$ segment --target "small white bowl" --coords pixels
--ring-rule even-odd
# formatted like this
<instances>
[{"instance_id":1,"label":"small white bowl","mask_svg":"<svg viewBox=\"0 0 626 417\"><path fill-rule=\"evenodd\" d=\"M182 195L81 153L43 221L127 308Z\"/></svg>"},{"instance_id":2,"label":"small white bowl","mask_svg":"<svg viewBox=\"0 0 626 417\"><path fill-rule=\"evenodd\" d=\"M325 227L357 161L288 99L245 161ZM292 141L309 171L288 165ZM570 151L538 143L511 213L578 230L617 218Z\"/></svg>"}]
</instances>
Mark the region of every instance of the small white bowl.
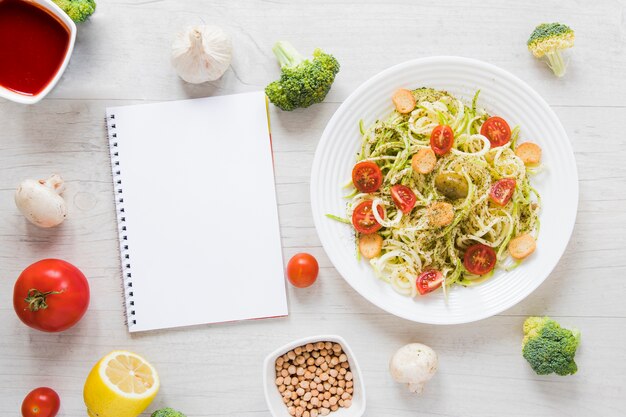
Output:
<instances>
[{"instance_id":1,"label":"small white bowl","mask_svg":"<svg viewBox=\"0 0 626 417\"><path fill-rule=\"evenodd\" d=\"M70 38L67 51L63 61L56 74L42 91L35 95L29 95L21 94L0 86L0 97L19 103L26 104L33 104L38 102L42 99L52 90L59 80L64 72L70 60L74 47L77 29L75 24L64 11L51 0L29 0L46 10L55 16L66 25L70 33Z\"/></svg>"},{"instance_id":2,"label":"small white bowl","mask_svg":"<svg viewBox=\"0 0 626 417\"><path fill-rule=\"evenodd\" d=\"M284 403L275 383L276 376L275 369L275 362L278 357L299 346L303 346L308 343L323 342L327 341L340 344L344 352L347 356L351 371L353 375L354 389L352 401L352 406L349 408L340 408L336 411L330 413L329 417L359 417L363 416L366 406L366 398L365 389L361 372L355 357L352 351L346 342L342 337L335 335L320 335L304 338L294 341L279 348L267 356L264 362L263 378L264 382L264 388L267 405L273 417L291 417L288 411L287 407Z\"/></svg>"}]
</instances>

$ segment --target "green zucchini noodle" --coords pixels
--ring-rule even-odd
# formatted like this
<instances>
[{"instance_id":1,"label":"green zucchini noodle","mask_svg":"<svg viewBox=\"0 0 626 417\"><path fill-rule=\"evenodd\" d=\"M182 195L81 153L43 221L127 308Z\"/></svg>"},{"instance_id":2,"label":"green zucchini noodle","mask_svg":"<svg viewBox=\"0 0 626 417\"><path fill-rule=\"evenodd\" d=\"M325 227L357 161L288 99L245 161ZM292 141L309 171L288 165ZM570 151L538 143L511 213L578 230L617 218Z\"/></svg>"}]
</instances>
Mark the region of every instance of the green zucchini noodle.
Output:
<instances>
[{"instance_id":1,"label":"green zucchini noodle","mask_svg":"<svg viewBox=\"0 0 626 417\"><path fill-rule=\"evenodd\" d=\"M396 111L368 126L359 123L363 141L356 161L375 161L383 173L383 183L378 191L368 194L355 191L348 195L346 218L351 220L354 208L363 201L373 200L372 214L383 227L378 233L384 238L381 254L369 261L377 276L390 284L397 292L412 297L417 295L416 278L425 269L435 268L442 272L444 277L442 288L445 295L453 285L474 285L490 278L492 273L481 276L473 275L463 266L463 254L470 245L480 243L492 247L497 255L497 268L508 270L517 266L508 253L507 247L510 239L526 232L537 238L539 227L540 197L530 182L530 176L540 171L538 167L527 168L514 151L520 131L519 126L512 129L511 141L505 145L491 149L489 140L479 133L481 126L489 116L486 111L476 106L478 91L470 107L448 93L427 89L418 89L413 92L418 98L416 108L409 114L401 114ZM450 125L454 133L454 145L450 152L438 158L433 172L424 175L414 173L411 166L411 157L421 149L430 147L430 136L433 129L440 124ZM452 200L446 198L435 186L435 178L439 173L452 173L463 175L468 185L467 197ZM503 207L490 202L489 194L493 183L501 178L515 178L516 188L511 201ZM448 226L436 227L429 224L427 207L437 201L447 201L454 207L454 218ZM410 188L417 197L416 205L408 215L398 210L391 197L390 186L400 183ZM381 206L386 214L382 217L378 214L377 206ZM420 95L420 91L430 93Z\"/></svg>"}]
</instances>

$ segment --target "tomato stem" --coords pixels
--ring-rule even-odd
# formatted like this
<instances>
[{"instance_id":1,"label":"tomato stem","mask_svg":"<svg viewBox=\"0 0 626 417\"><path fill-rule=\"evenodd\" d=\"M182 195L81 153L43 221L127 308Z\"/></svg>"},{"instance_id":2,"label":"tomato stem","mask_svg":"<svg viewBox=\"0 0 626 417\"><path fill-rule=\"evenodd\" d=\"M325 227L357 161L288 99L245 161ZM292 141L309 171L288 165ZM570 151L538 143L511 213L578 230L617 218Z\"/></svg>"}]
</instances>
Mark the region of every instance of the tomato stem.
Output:
<instances>
[{"instance_id":1,"label":"tomato stem","mask_svg":"<svg viewBox=\"0 0 626 417\"><path fill-rule=\"evenodd\" d=\"M46 301L48 296L54 294L61 294L63 291L54 291L42 292L36 289L30 289L25 300L28 305L28 309L33 312L45 309L49 308Z\"/></svg>"}]
</instances>

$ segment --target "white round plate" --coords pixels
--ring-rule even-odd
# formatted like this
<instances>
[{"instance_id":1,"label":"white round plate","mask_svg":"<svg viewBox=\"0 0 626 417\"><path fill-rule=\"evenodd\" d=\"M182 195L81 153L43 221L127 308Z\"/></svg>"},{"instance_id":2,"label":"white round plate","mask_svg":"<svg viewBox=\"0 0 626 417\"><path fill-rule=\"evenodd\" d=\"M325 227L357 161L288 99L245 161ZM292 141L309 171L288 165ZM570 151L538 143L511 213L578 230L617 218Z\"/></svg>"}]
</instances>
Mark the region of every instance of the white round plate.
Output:
<instances>
[{"instance_id":1,"label":"white round plate","mask_svg":"<svg viewBox=\"0 0 626 417\"><path fill-rule=\"evenodd\" d=\"M568 137L556 115L538 93L517 77L495 66L476 60L458 57L433 57L413 60L391 67L368 80L349 96L336 112L327 125L316 151L311 176L311 202L315 224L324 249L337 270L356 291L372 303L392 314L417 322L435 324L455 324L476 321L499 313L511 307L526 297L548 277L563 253L573 230L578 204L578 184L575 160ZM485 283L469 288L458 286L451 288L447 302L442 291L411 298L396 293L390 285L376 278L367 260L357 261L353 227L327 218L328 213L345 217L346 202L344 184L349 181L361 140L358 125L361 118L367 126L392 111L391 95L398 88L413 89L424 86L445 90L470 103L476 90L481 90L478 104L490 113L505 118L511 126L521 125L521 142L528 140L538 143L543 150L542 161L544 169L532 182L542 196L541 226L537 250L517 268L509 272L499 270Z\"/></svg>"}]
</instances>

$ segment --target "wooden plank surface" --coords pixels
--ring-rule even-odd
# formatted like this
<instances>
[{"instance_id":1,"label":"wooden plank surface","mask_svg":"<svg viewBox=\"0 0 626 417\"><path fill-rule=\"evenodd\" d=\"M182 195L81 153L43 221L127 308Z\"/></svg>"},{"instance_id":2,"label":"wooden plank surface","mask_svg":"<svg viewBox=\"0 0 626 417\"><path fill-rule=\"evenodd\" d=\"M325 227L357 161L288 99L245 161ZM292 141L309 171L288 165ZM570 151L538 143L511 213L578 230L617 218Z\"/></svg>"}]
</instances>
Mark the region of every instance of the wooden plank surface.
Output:
<instances>
[{"instance_id":1,"label":"wooden plank surface","mask_svg":"<svg viewBox=\"0 0 626 417\"><path fill-rule=\"evenodd\" d=\"M261 362L267 353L292 339L318 333L342 334L351 345L364 372L368 401L367 416L626 416L626 234L626 137L622 134L626 111L625 3L615 1L579 2L540 1L514 2L445 0L436 2L310 1L101 1L92 20L80 26L76 50L64 78L49 98L31 108L0 100L0 404L0 416L16 416L23 396L35 386L50 385L62 395L62 416L85 416L81 386L95 360L115 348L140 352L158 368L163 388L150 410L166 405L181 409L191 416L268 416L261 384ZM338 275L321 247L313 225L309 201L309 174L316 145L327 120L355 87L380 70L408 59L433 55L461 55L487 60L528 81L553 107L571 138L580 175L580 206L575 230L567 251L551 277L526 300L498 316L472 324L440 327L416 324L386 314L357 295ZM279 75L270 47L277 39L288 39L304 51L320 46L337 55L343 68L325 103L289 113L271 109L282 242L286 259L298 251L309 251L318 258L321 268L319 283L307 290L289 289L290 317L285 319L212 326L130 335L124 326L111 183L103 117L106 106L257 90ZM45 256L64 258L78 265L90 279L93 303L81 324L62 334L42 334L23 327L12 310L12 286L21 269ZM232 68L217 82L192 87L178 79L169 64L169 45L175 32L186 25L203 22L221 25L232 35L235 53ZM577 359L581 371L572 377L537 377L520 355L521 324L526 316L545 314L582 330L583 340ZM59 228L45 231L28 225L14 207L13 190L22 179L43 177L59 171L68 182L69 219ZM558 80L526 51L525 40L536 23L558 20L575 27L578 41L566 77ZM389 378L387 363L394 350L411 340L427 343L440 354L440 370L421 397L411 396Z\"/></svg>"}]
</instances>

